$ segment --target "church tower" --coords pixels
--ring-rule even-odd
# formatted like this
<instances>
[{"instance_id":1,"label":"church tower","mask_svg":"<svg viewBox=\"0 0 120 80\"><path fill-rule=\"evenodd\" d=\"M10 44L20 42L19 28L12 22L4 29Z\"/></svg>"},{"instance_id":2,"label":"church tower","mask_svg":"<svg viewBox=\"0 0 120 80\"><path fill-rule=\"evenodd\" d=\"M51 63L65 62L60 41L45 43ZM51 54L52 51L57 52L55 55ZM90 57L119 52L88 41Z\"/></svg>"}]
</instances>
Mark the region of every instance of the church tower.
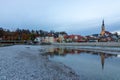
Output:
<instances>
[{"instance_id":1,"label":"church tower","mask_svg":"<svg viewBox=\"0 0 120 80\"><path fill-rule=\"evenodd\" d=\"M102 24L101 29L102 27L100 35L103 36L105 35L105 26L104 21L103 19Z\"/></svg>"}]
</instances>

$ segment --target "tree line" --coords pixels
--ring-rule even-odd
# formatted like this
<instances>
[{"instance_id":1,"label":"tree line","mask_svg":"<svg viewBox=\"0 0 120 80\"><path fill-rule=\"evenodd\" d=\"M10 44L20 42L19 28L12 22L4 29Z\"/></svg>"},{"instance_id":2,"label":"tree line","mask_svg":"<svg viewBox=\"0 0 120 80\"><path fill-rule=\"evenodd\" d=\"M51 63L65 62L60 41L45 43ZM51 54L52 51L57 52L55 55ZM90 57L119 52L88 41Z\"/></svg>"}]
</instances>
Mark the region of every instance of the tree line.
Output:
<instances>
[{"instance_id":1,"label":"tree line","mask_svg":"<svg viewBox=\"0 0 120 80\"><path fill-rule=\"evenodd\" d=\"M41 37L51 36L55 37L55 38L59 36L59 34L66 34L66 35L68 34L64 31L60 32L56 32L52 30L48 32L49 31L39 30L35 30L23 29L19 29L19 28L14 31L9 31L11 30L7 29L0 28L0 38L3 40L30 40L34 41L35 38L40 36Z\"/></svg>"}]
</instances>

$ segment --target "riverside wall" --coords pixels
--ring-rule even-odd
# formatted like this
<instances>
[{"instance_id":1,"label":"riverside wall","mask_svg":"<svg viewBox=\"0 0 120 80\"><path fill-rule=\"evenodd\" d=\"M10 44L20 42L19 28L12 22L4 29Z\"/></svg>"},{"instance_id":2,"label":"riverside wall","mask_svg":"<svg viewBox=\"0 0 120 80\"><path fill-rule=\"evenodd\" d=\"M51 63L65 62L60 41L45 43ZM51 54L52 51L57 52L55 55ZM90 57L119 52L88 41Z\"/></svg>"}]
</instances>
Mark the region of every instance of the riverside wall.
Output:
<instances>
[{"instance_id":1,"label":"riverside wall","mask_svg":"<svg viewBox=\"0 0 120 80\"><path fill-rule=\"evenodd\" d=\"M52 45L56 45L67 46L100 46L103 47L101 46L106 47L120 47L120 42L83 42L85 43L81 42L83 43L52 43Z\"/></svg>"}]
</instances>

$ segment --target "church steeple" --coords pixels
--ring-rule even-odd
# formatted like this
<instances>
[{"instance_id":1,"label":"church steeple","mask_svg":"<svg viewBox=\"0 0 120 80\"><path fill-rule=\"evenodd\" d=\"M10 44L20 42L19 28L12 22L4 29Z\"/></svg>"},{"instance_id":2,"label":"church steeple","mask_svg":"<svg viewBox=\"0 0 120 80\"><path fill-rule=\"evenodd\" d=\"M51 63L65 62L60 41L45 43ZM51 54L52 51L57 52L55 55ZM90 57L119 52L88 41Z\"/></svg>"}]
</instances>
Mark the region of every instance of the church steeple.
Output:
<instances>
[{"instance_id":1,"label":"church steeple","mask_svg":"<svg viewBox=\"0 0 120 80\"><path fill-rule=\"evenodd\" d=\"M105 27L104 20L103 18L102 25L102 31L105 31Z\"/></svg>"},{"instance_id":2,"label":"church steeple","mask_svg":"<svg viewBox=\"0 0 120 80\"><path fill-rule=\"evenodd\" d=\"M105 35L105 27L104 20L103 18L101 29L102 27L100 35L103 36Z\"/></svg>"}]
</instances>

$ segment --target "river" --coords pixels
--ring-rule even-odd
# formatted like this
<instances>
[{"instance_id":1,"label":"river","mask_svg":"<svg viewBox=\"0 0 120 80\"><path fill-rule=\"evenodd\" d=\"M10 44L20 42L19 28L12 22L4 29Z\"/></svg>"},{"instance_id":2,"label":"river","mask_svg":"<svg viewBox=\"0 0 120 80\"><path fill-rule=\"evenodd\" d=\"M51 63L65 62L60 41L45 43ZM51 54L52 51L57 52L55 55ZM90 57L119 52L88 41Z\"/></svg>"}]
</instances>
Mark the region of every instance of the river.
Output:
<instances>
[{"instance_id":1,"label":"river","mask_svg":"<svg viewBox=\"0 0 120 80\"><path fill-rule=\"evenodd\" d=\"M46 54L48 56L49 60L61 63L69 67L75 71L80 77L81 80L120 80L120 56L117 52L117 54L114 54L100 53L98 52L86 51L79 48L71 47L52 47L48 48L48 50Z\"/></svg>"}]
</instances>

